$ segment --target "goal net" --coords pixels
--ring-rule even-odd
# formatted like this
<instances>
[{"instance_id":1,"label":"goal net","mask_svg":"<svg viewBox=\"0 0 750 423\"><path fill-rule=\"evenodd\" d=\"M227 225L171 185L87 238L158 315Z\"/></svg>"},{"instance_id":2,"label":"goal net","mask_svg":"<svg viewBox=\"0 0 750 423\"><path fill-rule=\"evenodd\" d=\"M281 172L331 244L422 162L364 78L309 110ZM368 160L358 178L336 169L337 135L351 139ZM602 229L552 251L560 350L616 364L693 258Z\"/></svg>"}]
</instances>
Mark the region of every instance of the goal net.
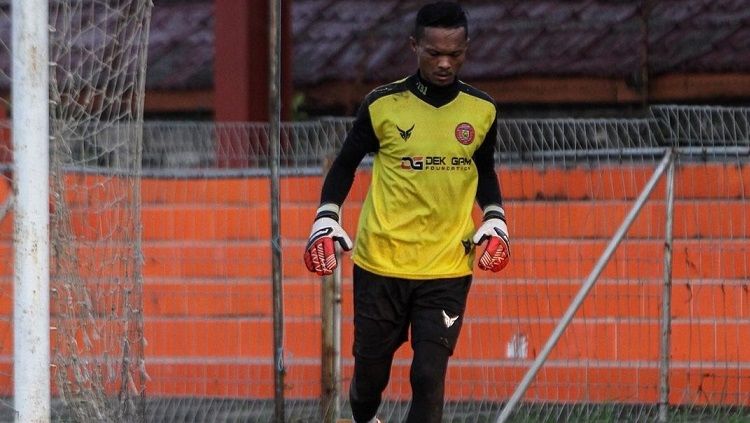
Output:
<instances>
[{"instance_id":1,"label":"goal net","mask_svg":"<svg viewBox=\"0 0 750 423\"><path fill-rule=\"evenodd\" d=\"M51 0L49 4L50 104L50 251L51 367L53 419L69 421L137 421L143 418L143 394L146 377L143 358L144 352L139 204L143 102L147 43L152 0ZM3 57L10 59L11 2L6 0L0 6ZM6 141L3 146L6 173L2 193L5 204L12 202L9 160L12 154ZM2 223L4 248L8 249L11 238L10 213L4 213ZM4 266L3 298L11 299L10 266ZM4 391L3 396L10 398L2 414L12 417L12 392ZM10 88L9 63L4 63L2 84ZM4 334L4 348L12 348L8 334ZM14 105L9 100L4 106L11 111ZM4 367L10 371L12 363L6 362Z\"/></svg>"}]
</instances>

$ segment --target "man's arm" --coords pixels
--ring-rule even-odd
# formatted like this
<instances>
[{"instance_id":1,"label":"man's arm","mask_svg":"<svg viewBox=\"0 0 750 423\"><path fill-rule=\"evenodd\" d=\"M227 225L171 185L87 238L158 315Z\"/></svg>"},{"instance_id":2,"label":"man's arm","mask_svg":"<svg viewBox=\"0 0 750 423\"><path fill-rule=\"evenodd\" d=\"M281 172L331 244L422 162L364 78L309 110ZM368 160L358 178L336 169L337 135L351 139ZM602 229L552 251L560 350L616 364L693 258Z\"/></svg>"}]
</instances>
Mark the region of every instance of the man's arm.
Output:
<instances>
[{"instance_id":1,"label":"man's arm","mask_svg":"<svg viewBox=\"0 0 750 423\"><path fill-rule=\"evenodd\" d=\"M486 243L485 248L479 259L479 267L484 270L489 270L495 272L502 270L509 262L510 252L508 232L500 188L494 168L494 155L497 137L497 125L495 121L488 132L482 144L477 150L473 157L478 173L477 201L483 211L483 222L474 235L473 242L477 245Z\"/></svg>"},{"instance_id":2,"label":"man's arm","mask_svg":"<svg viewBox=\"0 0 750 423\"><path fill-rule=\"evenodd\" d=\"M341 206L348 194L353 183L357 167L368 153L377 151L379 143L373 129L367 103L366 101L360 108L352 128L349 132L340 151L332 163L324 182L321 194L321 205L330 203Z\"/></svg>"},{"instance_id":3,"label":"man's arm","mask_svg":"<svg viewBox=\"0 0 750 423\"><path fill-rule=\"evenodd\" d=\"M304 255L305 264L309 271L322 275L330 275L338 265L335 253L334 242L338 242L346 250L351 250L353 246L352 241L340 225L340 207L346 198L353 183L357 167L367 153L376 151L379 144L373 130L366 101L360 108L352 129L348 133L341 150L335 159L325 179L321 194L321 202L316 214Z\"/></svg>"},{"instance_id":4,"label":"man's arm","mask_svg":"<svg viewBox=\"0 0 750 423\"><path fill-rule=\"evenodd\" d=\"M476 198L481 209L493 204L500 206L502 205L502 199L501 192L494 166L495 162L494 156L496 147L497 137L497 123L495 122L490 128L484 139L482 144L476 151L473 156L473 160L476 166L478 174L478 184Z\"/></svg>"}]
</instances>

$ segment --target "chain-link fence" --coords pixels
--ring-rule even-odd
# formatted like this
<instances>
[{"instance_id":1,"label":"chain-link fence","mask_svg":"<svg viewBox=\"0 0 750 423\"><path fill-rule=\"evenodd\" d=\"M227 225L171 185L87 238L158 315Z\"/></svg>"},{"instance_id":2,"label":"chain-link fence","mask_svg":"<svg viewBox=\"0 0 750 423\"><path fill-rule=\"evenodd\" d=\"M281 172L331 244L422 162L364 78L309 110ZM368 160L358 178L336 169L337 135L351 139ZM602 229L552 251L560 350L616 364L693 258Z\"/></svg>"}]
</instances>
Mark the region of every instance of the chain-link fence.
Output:
<instances>
[{"instance_id":1,"label":"chain-link fence","mask_svg":"<svg viewBox=\"0 0 750 423\"><path fill-rule=\"evenodd\" d=\"M660 404L669 421L741 421L747 417L750 352L744 334L750 329L748 240L750 179L748 109L705 107L658 107L645 119L532 119L499 121L496 163L508 217L512 249L512 263L500 274L476 272L459 344L448 369L445 422L494 421L541 350L667 150L675 154L674 199L669 220L665 180L660 180L525 393L511 416L511 422L652 421L659 419ZM271 421L274 389L269 148L266 125L249 123L149 122L143 124L142 168L138 185L140 239L115 243L95 254L77 248L78 267L70 273L88 277L99 263L118 263L119 253L136 247L142 258L142 314L146 421ZM305 270L302 256L325 172L353 121L333 118L282 125L280 178L286 415L289 421L320 421L331 404L323 401L321 280ZM64 184L87 188L71 192L68 239L72 244L109 234L109 240L120 239L108 219L119 215L118 207L107 207L105 187L115 179L124 190L118 150L107 147L131 132L112 130L81 140L80 157L65 167ZM350 351L352 336L351 261L344 254L342 269L338 409L343 417L349 417L347 395L353 362ZM385 422L404 419L410 396L409 377L410 352L407 344L398 351L380 415ZM343 209L343 226L353 236L370 177L369 158L361 166ZM101 312L119 291L101 290L85 309ZM669 334L663 333L662 304L670 298ZM8 213L3 220L5 252L11 252ZM665 279L665 243L671 247L671 278ZM4 345L10 350L8 323ZM672 238L667 240L667 223L671 222ZM13 269L5 267L6 281Z\"/></svg>"}]
</instances>

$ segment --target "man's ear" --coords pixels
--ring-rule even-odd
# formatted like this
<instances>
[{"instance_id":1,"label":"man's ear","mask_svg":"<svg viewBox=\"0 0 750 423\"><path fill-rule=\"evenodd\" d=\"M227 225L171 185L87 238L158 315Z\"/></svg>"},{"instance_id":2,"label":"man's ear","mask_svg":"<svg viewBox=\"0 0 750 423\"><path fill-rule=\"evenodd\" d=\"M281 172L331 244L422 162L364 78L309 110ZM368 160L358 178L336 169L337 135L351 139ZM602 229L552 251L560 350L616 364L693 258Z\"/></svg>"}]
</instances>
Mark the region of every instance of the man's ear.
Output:
<instances>
[{"instance_id":1,"label":"man's ear","mask_svg":"<svg viewBox=\"0 0 750 423\"><path fill-rule=\"evenodd\" d=\"M416 52L417 50L417 46L418 44L416 40L413 36L408 37L410 41L410 45L413 51Z\"/></svg>"}]
</instances>

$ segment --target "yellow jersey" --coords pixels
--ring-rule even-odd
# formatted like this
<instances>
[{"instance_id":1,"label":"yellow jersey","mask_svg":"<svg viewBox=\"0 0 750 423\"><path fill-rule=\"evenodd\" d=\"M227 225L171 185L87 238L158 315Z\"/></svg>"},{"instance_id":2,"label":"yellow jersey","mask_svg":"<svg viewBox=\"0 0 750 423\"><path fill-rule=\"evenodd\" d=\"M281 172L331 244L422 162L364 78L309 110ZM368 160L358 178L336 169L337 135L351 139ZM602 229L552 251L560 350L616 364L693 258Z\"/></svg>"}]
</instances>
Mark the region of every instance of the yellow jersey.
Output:
<instances>
[{"instance_id":1,"label":"yellow jersey","mask_svg":"<svg viewBox=\"0 0 750 423\"><path fill-rule=\"evenodd\" d=\"M477 151L483 146L481 161L486 176L488 166L492 176L484 178L484 202L500 203L499 185L494 174L494 145L496 141L496 107L490 96L459 81L448 87L431 86L415 76L378 88L369 94L361 108L358 120L369 121L371 127L355 140L346 139L345 143L377 143L364 150L374 151L371 184L360 215L352 259L360 267L379 275L411 279L430 279L466 276L472 273L474 250L471 238L475 230L472 214L473 203L478 197Z\"/></svg>"}]
</instances>

